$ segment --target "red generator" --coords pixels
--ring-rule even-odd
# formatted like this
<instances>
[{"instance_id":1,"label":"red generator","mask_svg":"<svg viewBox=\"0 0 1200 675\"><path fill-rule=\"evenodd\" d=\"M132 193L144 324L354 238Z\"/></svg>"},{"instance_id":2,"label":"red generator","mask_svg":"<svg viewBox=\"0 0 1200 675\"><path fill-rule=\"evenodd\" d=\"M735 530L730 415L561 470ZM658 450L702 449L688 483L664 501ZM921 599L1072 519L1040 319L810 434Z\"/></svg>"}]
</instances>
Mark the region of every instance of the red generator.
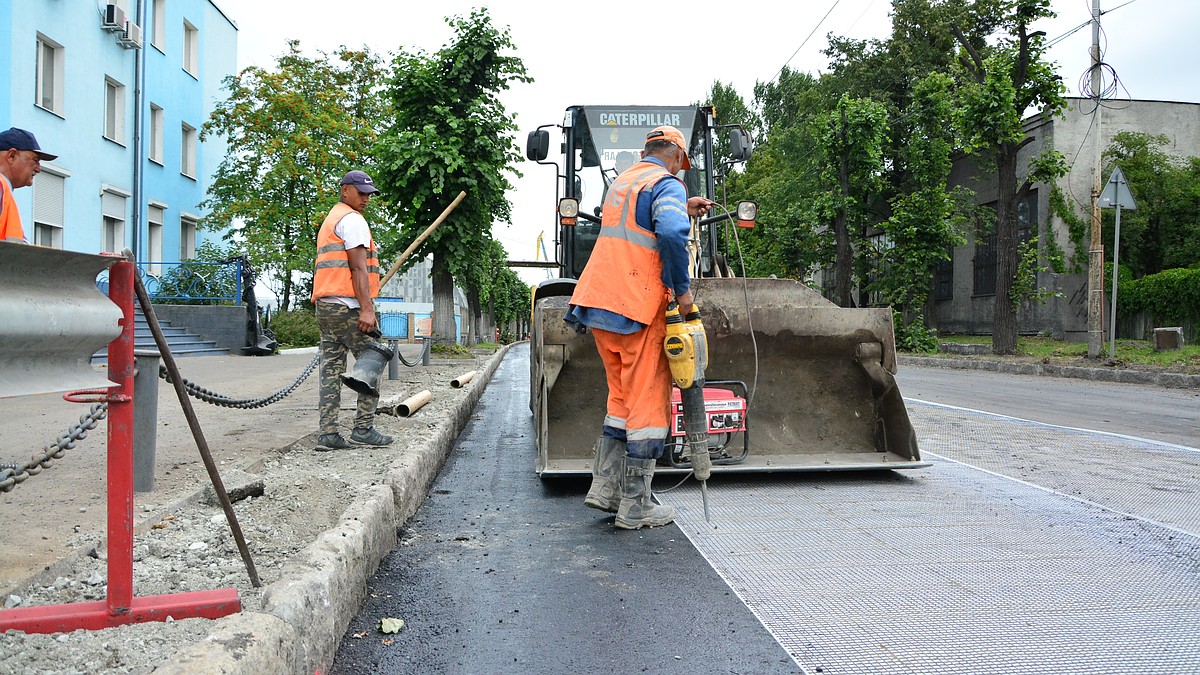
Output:
<instances>
[{"instance_id":1,"label":"red generator","mask_svg":"<svg viewBox=\"0 0 1200 675\"><path fill-rule=\"evenodd\" d=\"M708 449L713 464L736 464L745 460L748 455L747 387L743 382L730 380L716 380L705 383L703 393L709 439ZM671 402L672 426L664 457L673 468L690 468L690 447L686 440L681 392L673 385ZM729 448L736 440L735 435L741 435L741 454L735 455L730 453Z\"/></svg>"}]
</instances>

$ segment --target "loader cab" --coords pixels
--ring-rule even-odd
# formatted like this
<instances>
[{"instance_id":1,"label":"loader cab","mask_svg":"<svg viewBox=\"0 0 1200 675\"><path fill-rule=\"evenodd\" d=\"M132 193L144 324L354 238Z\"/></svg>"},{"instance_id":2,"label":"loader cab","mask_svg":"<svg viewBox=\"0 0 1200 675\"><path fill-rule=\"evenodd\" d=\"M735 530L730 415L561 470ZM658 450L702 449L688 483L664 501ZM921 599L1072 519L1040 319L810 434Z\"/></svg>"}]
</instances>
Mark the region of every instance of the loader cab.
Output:
<instances>
[{"instance_id":1,"label":"loader cab","mask_svg":"<svg viewBox=\"0 0 1200 675\"><path fill-rule=\"evenodd\" d=\"M681 173L689 195L714 198L713 143L716 126L712 107L706 106L572 106L566 110L562 124L561 163L545 161L549 153L549 133L543 128L529 134L526 154L529 159L559 167L558 201L573 200L570 216L559 215L557 225L558 238L556 250L561 276L576 280L584 269L600 231L600 215L609 186L621 171L640 160L646 134L658 126L669 125L678 128L690 142L689 154L692 168ZM702 235L704 258L710 258L717 238ZM739 142L749 157L748 143L739 135Z\"/></svg>"}]
</instances>

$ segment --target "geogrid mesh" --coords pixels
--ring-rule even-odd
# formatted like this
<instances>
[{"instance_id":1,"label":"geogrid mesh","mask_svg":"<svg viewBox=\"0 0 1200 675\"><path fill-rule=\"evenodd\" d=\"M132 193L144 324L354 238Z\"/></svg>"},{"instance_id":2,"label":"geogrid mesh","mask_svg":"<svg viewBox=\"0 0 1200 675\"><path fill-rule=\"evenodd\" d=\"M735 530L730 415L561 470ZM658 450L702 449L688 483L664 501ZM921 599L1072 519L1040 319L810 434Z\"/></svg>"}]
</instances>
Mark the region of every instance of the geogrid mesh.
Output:
<instances>
[{"instance_id":1,"label":"geogrid mesh","mask_svg":"<svg viewBox=\"0 0 1200 675\"><path fill-rule=\"evenodd\" d=\"M698 487L692 482L659 498L677 509L679 526L801 666L814 673L1200 673L1200 451L1026 422L910 401L909 408L924 456L935 461L933 467L905 472L713 478L709 484L714 527L705 525Z\"/></svg>"}]
</instances>

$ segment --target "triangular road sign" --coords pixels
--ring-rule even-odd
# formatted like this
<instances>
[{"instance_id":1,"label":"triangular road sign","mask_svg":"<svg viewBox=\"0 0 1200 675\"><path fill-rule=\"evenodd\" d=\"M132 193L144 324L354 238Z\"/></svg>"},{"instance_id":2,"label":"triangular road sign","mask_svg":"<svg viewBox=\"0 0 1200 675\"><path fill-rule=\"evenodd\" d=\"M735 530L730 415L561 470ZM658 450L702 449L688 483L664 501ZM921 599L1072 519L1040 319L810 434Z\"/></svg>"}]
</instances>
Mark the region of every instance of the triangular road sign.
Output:
<instances>
[{"instance_id":1,"label":"triangular road sign","mask_svg":"<svg viewBox=\"0 0 1200 675\"><path fill-rule=\"evenodd\" d=\"M1136 210L1136 204L1121 170L1118 165L1114 171L1099 198L1100 206L1104 208L1113 208L1120 207L1127 210Z\"/></svg>"}]
</instances>

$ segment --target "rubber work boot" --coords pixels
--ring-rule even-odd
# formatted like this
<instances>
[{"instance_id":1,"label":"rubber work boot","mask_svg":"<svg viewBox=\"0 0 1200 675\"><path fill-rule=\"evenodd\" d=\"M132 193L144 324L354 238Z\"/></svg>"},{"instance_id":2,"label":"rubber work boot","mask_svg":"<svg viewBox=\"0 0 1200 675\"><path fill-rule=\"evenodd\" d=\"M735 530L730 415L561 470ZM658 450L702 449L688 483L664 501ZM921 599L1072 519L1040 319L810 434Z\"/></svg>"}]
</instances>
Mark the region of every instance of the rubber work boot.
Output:
<instances>
[{"instance_id":1,"label":"rubber work boot","mask_svg":"<svg viewBox=\"0 0 1200 675\"><path fill-rule=\"evenodd\" d=\"M331 433L329 434L322 434L319 436L315 450L320 451L328 451L345 449L349 449L354 447L349 443L338 433Z\"/></svg>"},{"instance_id":2,"label":"rubber work boot","mask_svg":"<svg viewBox=\"0 0 1200 675\"><path fill-rule=\"evenodd\" d=\"M351 444L359 446L373 446L378 447L390 445L394 439L381 433L374 427L364 429L360 428L354 428L349 440Z\"/></svg>"},{"instance_id":3,"label":"rubber work boot","mask_svg":"<svg viewBox=\"0 0 1200 675\"><path fill-rule=\"evenodd\" d=\"M593 481L584 502L586 506L611 513L617 513L621 498L621 477L623 473L623 462L626 452L626 444L620 440L601 436L596 443L593 467Z\"/></svg>"},{"instance_id":4,"label":"rubber work boot","mask_svg":"<svg viewBox=\"0 0 1200 675\"><path fill-rule=\"evenodd\" d=\"M651 485L655 464L655 459L641 459L626 457L622 488L622 495L615 522L616 528L627 529L638 529L644 526L652 527L670 524L674 520L675 512L672 507L653 504L651 497Z\"/></svg>"}]
</instances>

